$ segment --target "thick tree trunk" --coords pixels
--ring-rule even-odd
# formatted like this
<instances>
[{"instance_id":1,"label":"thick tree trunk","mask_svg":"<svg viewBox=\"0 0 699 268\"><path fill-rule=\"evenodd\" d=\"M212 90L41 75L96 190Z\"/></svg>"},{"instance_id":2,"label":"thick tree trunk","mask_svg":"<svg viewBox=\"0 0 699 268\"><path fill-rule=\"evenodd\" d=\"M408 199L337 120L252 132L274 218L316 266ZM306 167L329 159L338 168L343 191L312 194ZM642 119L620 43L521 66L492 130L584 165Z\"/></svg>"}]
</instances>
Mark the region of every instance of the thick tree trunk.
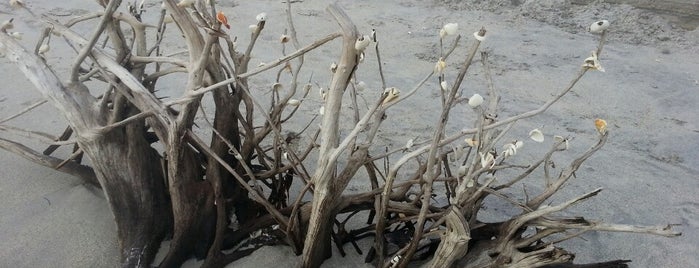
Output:
<instances>
[{"instance_id":1,"label":"thick tree trunk","mask_svg":"<svg viewBox=\"0 0 699 268\"><path fill-rule=\"evenodd\" d=\"M174 220L173 236L170 245L170 249L166 257L159 267L178 267L187 259L191 257L196 245L200 239L208 239L203 235L207 224L213 219L214 207L213 193L210 181L203 181L203 172L200 161L197 157L197 152L186 143L178 143L171 147L168 162L169 191L171 195L172 209Z\"/></svg>"},{"instance_id":2,"label":"thick tree trunk","mask_svg":"<svg viewBox=\"0 0 699 268\"><path fill-rule=\"evenodd\" d=\"M169 212L164 179L160 166L160 158L156 151L146 142L143 129L131 124L124 130L117 130L96 140L82 143L82 147L90 159L114 215L117 227L123 267L148 267L159 249L160 243L168 230L172 218Z\"/></svg>"}]
</instances>

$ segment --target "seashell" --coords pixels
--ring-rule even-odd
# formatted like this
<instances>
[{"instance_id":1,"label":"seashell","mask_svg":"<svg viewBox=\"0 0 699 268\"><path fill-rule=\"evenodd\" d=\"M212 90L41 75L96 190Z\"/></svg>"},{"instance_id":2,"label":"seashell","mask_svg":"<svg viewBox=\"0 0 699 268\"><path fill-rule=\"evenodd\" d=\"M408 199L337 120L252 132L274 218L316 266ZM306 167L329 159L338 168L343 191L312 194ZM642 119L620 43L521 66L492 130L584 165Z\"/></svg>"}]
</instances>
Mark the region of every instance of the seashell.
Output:
<instances>
[{"instance_id":1,"label":"seashell","mask_svg":"<svg viewBox=\"0 0 699 268\"><path fill-rule=\"evenodd\" d=\"M523 145L523 141L516 141L514 142L515 148L517 148L518 149L522 147Z\"/></svg>"},{"instance_id":2,"label":"seashell","mask_svg":"<svg viewBox=\"0 0 699 268\"><path fill-rule=\"evenodd\" d=\"M473 178L470 178L466 183L466 187L468 188L472 188L475 184L475 182Z\"/></svg>"},{"instance_id":3,"label":"seashell","mask_svg":"<svg viewBox=\"0 0 699 268\"><path fill-rule=\"evenodd\" d=\"M272 87L274 91L278 91L277 92L283 89L283 85L280 83L274 83Z\"/></svg>"},{"instance_id":4,"label":"seashell","mask_svg":"<svg viewBox=\"0 0 699 268\"><path fill-rule=\"evenodd\" d=\"M475 140L472 138L467 138L463 141L467 142L465 143L471 147L477 147L479 145L479 141Z\"/></svg>"},{"instance_id":5,"label":"seashell","mask_svg":"<svg viewBox=\"0 0 699 268\"><path fill-rule=\"evenodd\" d=\"M443 29L446 35L453 35L457 34L458 28L458 23L448 23L444 25L442 29Z\"/></svg>"},{"instance_id":6,"label":"seashell","mask_svg":"<svg viewBox=\"0 0 699 268\"><path fill-rule=\"evenodd\" d=\"M397 255L393 257L390 262L391 262L391 264L395 266L395 265L399 263L402 258L402 256L401 255Z\"/></svg>"},{"instance_id":7,"label":"seashell","mask_svg":"<svg viewBox=\"0 0 699 268\"><path fill-rule=\"evenodd\" d=\"M217 21L218 21L228 29L230 29L230 24L229 26L227 18L225 15L222 11L219 11L216 15L216 17Z\"/></svg>"},{"instance_id":8,"label":"seashell","mask_svg":"<svg viewBox=\"0 0 699 268\"><path fill-rule=\"evenodd\" d=\"M362 63L364 61L365 57L365 52L362 51L359 55L359 63Z\"/></svg>"},{"instance_id":9,"label":"seashell","mask_svg":"<svg viewBox=\"0 0 699 268\"><path fill-rule=\"evenodd\" d=\"M324 88L320 87L319 90L319 95L323 101L324 100L326 99L326 90Z\"/></svg>"},{"instance_id":10,"label":"seashell","mask_svg":"<svg viewBox=\"0 0 699 268\"><path fill-rule=\"evenodd\" d=\"M448 83L446 81L442 81L441 83L440 81L440 86L443 91L447 91L448 89Z\"/></svg>"},{"instance_id":11,"label":"seashell","mask_svg":"<svg viewBox=\"0 0 699 268\"><path fill-rule=\"evenodd\" d=\"M25 6L24 1L22 0L10 0L9 2L11 6L17 8Z\"/></svg>"},{"instance_id":12,"label":"seashell","mask_svg":"<svg viewBox=\"0 0 699 268\"><path fill-rule=\"evenodd\" d=\"M515 142L505 144L503 147L503 156L506 157L512 156L516 155L518 149L522 147L523 143L522 141L513 141Z\"/></svg>"},{"instance_id":13,"label":"seashell","mask_svg":"<svg viewBox=\"0 0 699 268\"><path fill-rule=\"evenodd\" d=\"M334 62L333 62L330 67L331 72L334 73L335 73L338 67L338 65Z\"/></svg>"},{"instance_id":14,"label":"seashell","mask_svg":"<svg viewBox=\"0 0 699 268\"><path fill-rule=\"evenodd\" d=\"M264 12L257 14L256 16L256 20L259 22L265 22L267 18L267 14Z\"/></svg>"},{"instance_id":15,"label":"seashell","mask_svg":"<svg viewBox=\"0 0 699 268\"><path fill-rule=\"evenodd\" d=\"M50 50L50 46L47 44L42 44L39 49L38 52L39 54L43 54L49 51Z\"/></svg>"},{"instance_id":16,"label":"seashell","mask_svg":"<svg viewBox=\"0 0 699 268\"><path fill-rule=\"evenodd\" d=\"M324 106L321 106L319 110L319 113L321 116L324 115Z\"/></svg>"},{"instance_id":17,"label":"seashell","mask_svg":"<svg viewBox=\"0 0 699 268\"><path fill-rule=\"evenodd\" d=\"M13 17L12 19L5 21L0 25L0 30L6 30L13 29L14 27L13 21L14 19Z\"/></svg>"},{"instance_id":18,"label":"seashell","mask_svg":"<svg viewBox=\"0 0 699 268\"><path fill-rule=\"evenodd\" d=\"M601 65L598 59L596 51L592 51L592 55L584 60L583 68L593 69L597 70L601 72L605 72L604 68Z\"/></svg>"},{"instance_id":19,"label":"seashell","mask_svg":"<svg viewBox=\"0 0 699 268\"><path fill-rule=\"evenodd\" d=\"M482 96L478 94L475 94L468 99L468 104L473 108L475 108L479 106L483 103L484 100Z\"/></svg>"},{"instance_id":20,"label":"seashell","mask_svg":"<svg viewBox=\"0 0 699 268\"><path fill-rule=\"evenodd\" d=\"M481 29L473 34L475 38L476 39L481 42L485 41L486 37L486 35L485 37L486 32L485 28L481 28Z\"/></svg>"},{"instance_id":21,"label":"seashell","mask_svg":"<svg viewBox=\"0 0 699 268\"><path fill-rule=\"evenodd\" d=\"M565 139L564 137L557 135L553 137L554 141L555 142L557 143L562 142L562 144L556 149L563 150L567 150L569 147L568 139Z\"/></svg>"},{"instance_id":22,"label":"seashell","mask_svg":"<svg viewBox=\"0 0 699 268\"><path fill-rule=\"evenodd\" d=\"M494 166L494 155L490 152L489 152L485 154L481 152L479 152L481 163L481 167L484 168L488 167L491 168Z\"/></svg>"},{"instance_id":23,"label":"seashell","mask_svg":"<svg viewBox=\"0 0 699 268\"><path fill-rule=\"evenodd\" d=\"M601 119L596 119L595 122L595 126L598 132L603 135L606 133L607 129L607 123L605 120Z\"/></svg>"},{"instance_id":24,"label":"seashell","mask_svg":"<svg viewBox=\"0 0 699 268\"><path fill-rule=\"evenodd\" d=\"M253 33L257 32L258 28L259 27L255 24L252 24L248 26L251 32Z\"/></svg>"},{"instance_id":25,"label":"seashell","mask_svg":"<svg viewBox=\"0 0 699 268\"><path fill-rule=\"evenodd\" d=\"M441 56L435 65L434 72L437 74L442 74L442 73L445 69L447 65L443 58Z\"/></svg>"},{"instance_id":26,"label":"seashell","mask_svg":"<svg viewBox=\"0 0 699 268\"><path fill-rule=\"evenodd\" d=\"M441 28L439 32L440 39L442 39L447 36L446 30L443 28Z\"/></svg>"},{"instance_id":27,"label":"seashell","mask_svg":"<svg viewBox=\"0 0 699 268\"><path fill-rule=\"evenodd\" d=\"M507 157L512 156L516 154L516 149L514 145L510 143L503 145L503 157Z\"/></svg>"},{"instance_id":28,"label":"seashell","mask_svg":"<svg viewBox=\"0 0 699 268\"><path fill-rule=\"evenodd\" d=\"M588 27L589 32L593 33L594 34L600 34L609 28L610 24L611 23L607 20L600 20L591 24L589 28Z\"/></svg>"},{"instance_id":29,"label":"seashell","mask_svg":"<svg viewBox=\"0 0 699 268\"><path fill-rule=\"evenodd\" d=\"M355 48L359 53L363 52L370 43L371 41L371 37L365 35L363 36L358 37L355 43Z\"/></svg>"},{"instance_id":30,"label":"seashell","mask_svg":"<svg viewBox=\"0 0 699 268\"><path fill-rule=\"evenodd\" d=\"M529 132L529 137L533 140L540 143L544 141L544 136L542 132L538 129L534 129Z\"/></svg>"},{"instance_id":31,"label":"seashell","mask_svg":"<svg viewBox=\"0 0 699 268\"><path fill-rule=\"evenodd\" d=\"M23 34L19 32L9 32L8 34L14 38L18 40L22 40L23 36Z\"/></svg>"},{"instance_id":32,"label":"seashell","mask_svg":"<svg viewBox=\"0 0 699 268\"><path fill-rule=\"evenodd\" d=\"M282 43L286 43L290 40L290 36L286 35L287 34L282 34L280 37L280 42Z\"/></svg>"},{"instance_id":33,"label":"seashell","mask_svg":"<svg viewBox=\"0 0 699 268\"><path fill-rule=\"evenodd\" d=\"M388 94L387 95L383 101L382 104L386 104L393 101L398 98L399 94L400 96L400 91L396 88L395 87L385 88L384 94Z\"/></svg>"},{"instance_id":34,"label":"seashell","mask_svg":"<svg viewBox=\"0 0 699 268\"><path fill-rule=\"evenodd\" d=\"M405 149L409 149L414 146L414 139L410 139L406 142Z\"/></svg>"},{"instance_id":35,"label":"seashell","mask_svg":"<svg viewBox=\"0 0 699 268\"><path fill-rule=\"evenodd\" d=\"M289 99L287 102L288 105L293 106L299 106L301 102L300 100L296 99Z\"/></svg>"}]
</instances>

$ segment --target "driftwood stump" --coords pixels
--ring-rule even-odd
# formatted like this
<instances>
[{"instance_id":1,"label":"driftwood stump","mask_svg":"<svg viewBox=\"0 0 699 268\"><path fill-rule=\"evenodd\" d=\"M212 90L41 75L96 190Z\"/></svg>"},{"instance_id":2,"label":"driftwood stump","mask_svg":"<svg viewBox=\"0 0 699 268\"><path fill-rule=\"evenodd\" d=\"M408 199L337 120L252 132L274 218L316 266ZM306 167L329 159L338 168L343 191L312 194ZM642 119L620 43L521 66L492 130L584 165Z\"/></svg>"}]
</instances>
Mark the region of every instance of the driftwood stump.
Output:
<instances>
[{"instance_id":1,"label":"driftwood stump","mask_svg":"<svg viewBox=\"0 0 699 268\"><path fill-rule=\"evenodd\" d=\"M585 161L603 147L610 135L603 120L597 120L598 140L571 162L556 169L549 165L552 155L567 152L569 138L560 137L540 159L524 167L511 165L506 160L515 156L522 141L504 142L503 138L517 121L540 115L569 92L586 73L600 68L599 59L607 32L602 31L597 49L585 62L570 83L536 109L506 118L498 118L499 97L490 77L488 54L478 49L488 32L483 28L467 41L469 49L455 80L445 83L446 61L462 39L459 35L448 48L443 46L456 25L445 26L439 40L441 50L435 70L426 70L425 78L408 92L385 86L377 32L361 36L349 17L335 4L327 10L339 25L339 30L304 46L297 39L291 13L291 1L286 1L289 31L279 41L295 51L262 66L249 67L252 51L267 22L266 13L258 14L247 46L238 45L235 36L225 29L227 19L213 1L164 1L157 26L142 23L143 6L123 5L121 0L97 1L104 9L63 23L43 18L47 30L32 53L11 36L12 21L5 22L0 33L0 49L67 120L68 128L42 153L1 136L0 147L33 161L80 177L102 188L116 220L123 267L177 267L191 257L205 259L203 267L221 267L265 245L288 244L299 256L302 267L318 267L330 256L332 241L344 255L343 245L350 242L359 251L356 240L371 236L376 240L366 257L378 267L405 267L414 260L431 258L429 267L535 267L551 265L571 265L574 255L555 245L588 231L636 232L668 236L680 235L668 226L646 227L608 224L577 217L560 217L552 215L598 194L601 188L557 205L543 205L570 180ZM386 111L412 95L432 78L443 86L441 116L428 140L408 144L403 148L386 149L374 139L386 117ZM300 82L305 54L337 38L343 40L328 88L320 91L323 110L318 128L311 118L304 130L312 133L288 133L290 119L304 103L314 85ZM374 95L366 109L357 105L355 72L371 53L378 63L383 90ZM50 37L60 37L77 52L67 77L59 77L46 60ZM458 94L474 58L479 55L489 86L486 103L480 95L464 98ZM522 212L503 222L482 222L477 217L483 201L488 196L505 200ZM476 120L458 133L445 133L453 106L467 103L472 107ZM536 170L543 170L545 185L541 192L518 199L504 193L530 176L542 176ZM174 21L175 29L188 49L182 57L161 55L161 42L169 33L167 20ZM159 77L184 76L180 97L167 101L157 97ZM266 101L250 92L250 77L270 73L275 82ZM352 180L361 178L366 173L372 190L346 194L345 189ZM369 214L366 225L347 231L345 224L349 218ZM97 22L91 36L75 32L73 25L87 21ZM73 145L73 155L64 160L51 155L57 146ZM165 239L171 242L164 261L154 263L155 255ZM351 123L339 120L344 107L351 107L355 117ZM208 142L194 131L195 127L211 134ZM1 125L32 109L28 109L1 121ZM304 148L295 144L301 137L310 144ZM211 93L214 103L204 102L202 96ZM202 105L213 109L212 121ZM346 220L338 220L338 214L350 212ZM624 265L622 260L597 265ZM81 162L83 154L91 160L89 166ZM389 155L399 159L388 164ZM445 202L436 202L437 193Z\"/></svg>"}]
</instances>

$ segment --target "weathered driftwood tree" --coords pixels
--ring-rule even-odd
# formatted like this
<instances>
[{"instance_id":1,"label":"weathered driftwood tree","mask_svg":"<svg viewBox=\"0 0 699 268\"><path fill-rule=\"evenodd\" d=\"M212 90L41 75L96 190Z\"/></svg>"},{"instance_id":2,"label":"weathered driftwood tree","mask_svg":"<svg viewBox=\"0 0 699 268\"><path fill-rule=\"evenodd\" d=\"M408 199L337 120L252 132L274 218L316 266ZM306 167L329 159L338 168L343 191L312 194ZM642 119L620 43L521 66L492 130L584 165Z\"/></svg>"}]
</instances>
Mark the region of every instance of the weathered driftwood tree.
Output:
<instances>
[{"instance_id":1,"label":"weathered driftwood tree","mask_svg":"<svg viewBox=\"0 0 699 268\"><path fill-rule=\"evenodd\" d=\"M559 137L546 154L526 167L507 164L522 143L502 141L515 122L539 115L567 94L589 69L598 69L606 31L602 31L599 46L569 84L537 109L507 118L498 118L498 94L491 81L486 104L478 94L468 99L458 96L473 58L480 54L486 77L490 81L487 53L479 52L479 45L486 35L485 29L476 32L455 81L443 83L442 110L430 139L387 151L374 141L388 109L417 92L429 79L444 81L445 62L461 40L457 36L451 48L442 50L438 64L415 88L402 94L396 88L387 88L380 72L384 89L361 115L357 105L354 74L368 46L374 48L376 59L380 63L376 32L362 37L348 16L334 4L327 8L341 30L302 47L297 39L288 2L287 7L289 34L282 37L283 44L290 40L296 51L266 65L250 69L251 52L266 23L265 13L258 15L248 45L235 47L235 41L222 26L227 26L226 17L217 11L214 1L164 1L158 26L145 25L140 19L142 6L119 9L122 0L97 1L105 9L62 23L46 18L47 27L34 52L27 51L11 36L12 20L3 24L0 36L1 49L68 121L69 127L42 153L2 137L0 146L36 162L75 175L102 187L116 220L123 267L149 267L163 240L171 240L169 251L159 267L176 267L192 256L205 259L204 267L220 267L266 244L286 243L301 255L302 267L318 267L330 254L332 240L343 254L342 244L353 243L362 237L375 236L375 243L366 258L378 267L394 266L405 267L412 260L433 256L430 267L447 267L458 262L462 267L531 267L571 262L574 255L553 245L582 233L595 230L647 233L666 236L680 235L667 227L639 227L599 223L581 218L562 218L551 215L601 192L601 188L553 207L543 204L574 175L582 163L603 146L610 135L599 120L599 141L556 174L548 163L554 154L567 150L568 138ZM299 81L305 53L339 37L343 45L328 88L322 92L324 114L315 134L288 133L288 121L304 103L312 86ZM44 60L50 35L64 40L77 52L68 77L60 78ZM488 196L502 198L523 211L505 222L488 223L477 220L482 201ZM173 19L187 46L187 58L161 55L161 42L165 34L166 20ZM544 190L523 202L507 196L505 190L531 176L544 176ZM164 102L156 96L158 78L187 74L180 98ZM448 135L447 126L453 106L466 102L473 107L474 125ZM250 91L249 77L274 71L275 82L266 104ZM350 218L360 211L369 211L367 225L348 232L337 214L351 212ZM344 188L360 174L368 174L372 191L347 194ZM354 118L348 134L340 135L342 106L353 106ZM91 36L85 38L71 29L76 23L99 20ZM74 145L74 154L65 160L51 156L57 146ZM6 126L6 122L30 110L33 106L0 122L4 132L35 133ZM373 163L403 153L383 171ZM194 126L212 133L208 143L192 131ZM310 140L307 149L290 146L302 137ZM214 105L213 123L201 105ZM452 33L456 25L444 27L441 38ZM201 102L204 94L213 94L213 103ZM443 204L432 200L435 194L445 197ZM90 160L91 166L80 163L84 153ZM352 103L343 103L343 96L349 91ZM307 163L310 155L315 154L317 163ZM304 196L312 196L312 202L302 202ZM197 113L205 118L195 125Z\"/></svg>"}]
</instances>

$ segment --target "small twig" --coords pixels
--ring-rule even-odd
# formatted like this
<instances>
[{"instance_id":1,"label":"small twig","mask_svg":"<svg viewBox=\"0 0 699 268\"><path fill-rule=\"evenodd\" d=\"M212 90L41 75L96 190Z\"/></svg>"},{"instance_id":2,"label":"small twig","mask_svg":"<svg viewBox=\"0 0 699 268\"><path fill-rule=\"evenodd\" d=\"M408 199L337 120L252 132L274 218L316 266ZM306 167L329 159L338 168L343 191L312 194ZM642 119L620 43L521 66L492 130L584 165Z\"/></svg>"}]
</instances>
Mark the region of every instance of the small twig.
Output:
<instances>
[{"instance_id":1,"label":"small twig","mask_svg":"<svg viewBox=\"0 0 699 268\"><path fill-rule=\"evenodd\" d=\"M38 107L47 102L48 101L44 99L30 105L19 112L15 114L0 120L0 124L4 123L8 121L18 117Z\"/></svg>"}]
</instances>

